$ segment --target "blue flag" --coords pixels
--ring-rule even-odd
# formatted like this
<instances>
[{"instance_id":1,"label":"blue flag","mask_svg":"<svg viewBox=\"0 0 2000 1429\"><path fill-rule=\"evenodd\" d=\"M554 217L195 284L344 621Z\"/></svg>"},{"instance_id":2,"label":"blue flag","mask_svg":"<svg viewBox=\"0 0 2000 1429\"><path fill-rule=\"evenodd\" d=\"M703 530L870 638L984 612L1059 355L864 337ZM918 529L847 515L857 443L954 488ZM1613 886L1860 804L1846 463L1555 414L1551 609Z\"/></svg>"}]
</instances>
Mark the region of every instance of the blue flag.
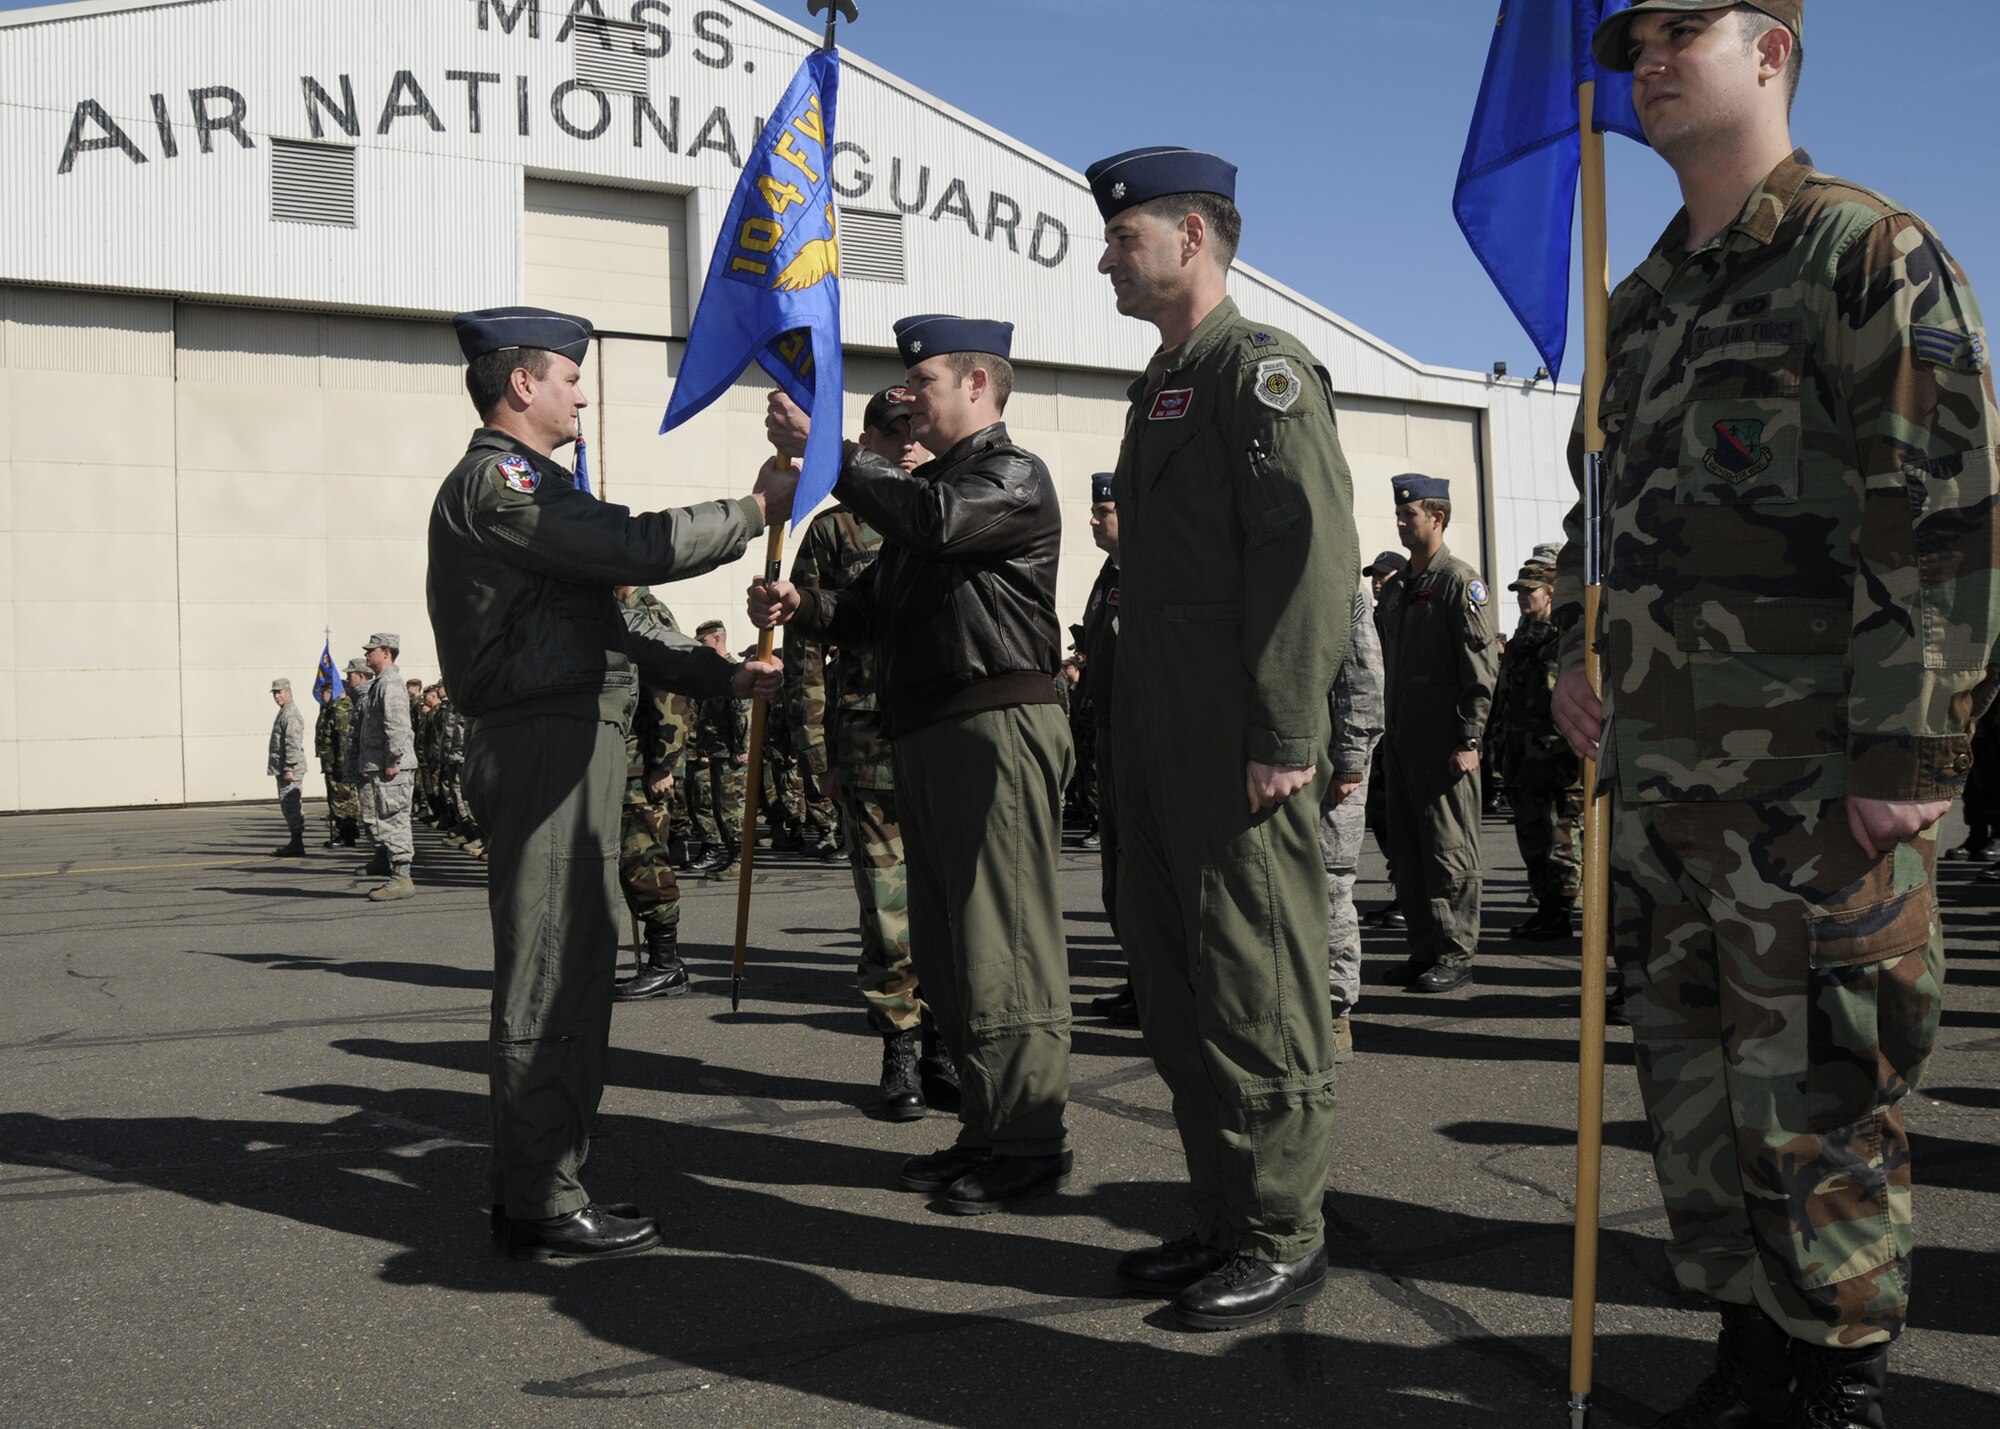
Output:
<instances>
[{"instance_id":1,"label":"blue flag","mask_svg":"<svg viewBox=\"0 0 2000 1429\"><path fill-rule=\"evenodd\" d=\"M580 428L575 442L576 452L573 476L577 489L587 494L593 494L588 471L586 443Z\"/></svg>"},{"instance_id":2,"label":"blue flag","mask_svg":"<svg viewBox=\"0 0 2000 1429\"><path fill-rule=\"evenodd\" d=\"M1591 36L1604 15L1624 9L1631 0L1503 0L1454 193L1453 212L1472 249L1535 344L1550 372L1559 376L1566 345L1571 288L1571 242L1581 155L1578 86L1595 79L1595 129L1645 141L1632 105L1630 74L1600 72L1591 54Z\"/></svg>"},{"instance_id":3,"label":"blue flag","mask_svg":"<svg viewBox=\"0 0 2000 1429\"><path fill-rule=\"evenodd\" d=\"M814 420L791 513L796 522L829 494L838 476L842 447L843 391L837 244L831 166L839 63L837 51L822 48L805 59L749 156L723 223L661 430L667 432L707 407L755 360Z\"/></svg>"},{"instance_id":4,"label":"blue flag","mask_svg":"<svg viewBox=\"0 0 2000 1429\"><path fill-rule=\"evenodd\" d=\"M325 692L331 691L338 695L342 682L331 653L329 635L321 656L312 689L312 693L316 703L325 703Z\"/></svg>"}]
</instances>

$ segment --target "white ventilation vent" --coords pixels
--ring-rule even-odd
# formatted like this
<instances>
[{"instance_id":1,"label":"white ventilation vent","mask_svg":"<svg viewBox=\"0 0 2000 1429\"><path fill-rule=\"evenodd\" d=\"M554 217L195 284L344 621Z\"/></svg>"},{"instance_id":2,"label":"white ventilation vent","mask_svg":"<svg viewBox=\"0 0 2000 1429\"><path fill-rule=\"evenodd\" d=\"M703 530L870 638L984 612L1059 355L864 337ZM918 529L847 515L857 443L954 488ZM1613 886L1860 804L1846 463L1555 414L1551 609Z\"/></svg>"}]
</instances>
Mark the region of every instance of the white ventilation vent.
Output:
<instances>
[{"instance_id":1,"label":"white ventilation vent","mask_svg":"<svg viewBox=\"0 0 2000 1429\"><path fill-rule=\"evenodd\" d=\"M906 282L904 215L842 207L838 214L839 277L846 279L902 284Z\"/></svg>"},{"instance_id":2,"label":"white ventilation vent","mask_svg":"<svg viewBox=\"0 0 2000 1429\"><path fill-rule=\"evenodd\" d=\"M272 217L275 221L356 227L355 184L356 149L346 146L275 139L269 144L272 158Z\"/></svg>"},{"instance_id":3,"label":"white ventilation vent","mask_svg":"<svg viewBox=\"0 0 2000 1429\"><path fill-rule=\"evenodd\" d=\"M602 91L646 93L648 86L647 30L644 25L581 13L574 18L575 79L582 86Z\"/></svg>"}]
</instances>

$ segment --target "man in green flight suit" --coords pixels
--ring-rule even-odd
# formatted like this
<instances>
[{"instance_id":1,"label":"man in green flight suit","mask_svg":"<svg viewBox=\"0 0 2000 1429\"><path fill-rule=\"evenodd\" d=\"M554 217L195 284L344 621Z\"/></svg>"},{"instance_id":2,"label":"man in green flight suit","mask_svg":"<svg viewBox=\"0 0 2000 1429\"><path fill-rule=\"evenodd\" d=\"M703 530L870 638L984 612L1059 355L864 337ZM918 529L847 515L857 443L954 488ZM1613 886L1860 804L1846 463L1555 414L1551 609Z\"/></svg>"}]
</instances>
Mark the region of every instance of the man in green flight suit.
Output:
<instances>
[{"instance_id":1,"label":"man in green flight suit","mask_svg":"<svg viewBox=\"0 0 2000 1429\"><path fill-rule=\"evenodd\" d=\"M1012 442L1002 417L1013 385L1010 323L925 313L893 325L911 399L914 436L940 455L913 472L848 442L835 494L884 535L882 551L860 581L842 590L804 591L788 582L757 581L750 594L750 616L761 627L790 622L836 644L871 641L887 712L906 847L911 946L926 998L961 1077L960 1133L955 1146L905 1161L898 1176L904 1189L935 1194L942 1213L977 1216L1062 1188L1073 1167L1066 1115L1070 1040L1067 954L1057 876L1062 794L1074 761L1055 685L1061 646L1054 597L1062 524L1052 479L1042 460ZM766 429L778 452L802 455L808 423L783 393L774 393Z\"/></svg>"},{"instance_id":2,"label":"man in green flight suit","mask_svg":"<svg viewBox=\"0 0 2000 1429\"><path fill-rule=\"evenodd\" d=\"M935 1016L923 999L910 949L907 879L891 745L885 731L871 643L863 639L831 647L794 625L786 631L784 653L795 746L803 772L818 778L840 810L860 913L857 982L871 1028L882 1038L881 1111L889 1121L919 1120L928 1106L956 1113L961 1103L956 1070L939 1037ZM802 590L845 590L860 581L879 559L882 534L844 503L815 515L794 557L790 582ZM856 445L909 473L932 458L912 434L908 388L896 383L869 399Z\"/></svg>"},{"instance_id":3,"label":"man in green flight suit","mask_svg":"<svg viewBox=\"0 0 2000 1429\"><path fill-rule=\"evenodd\" d=\"M1473 568L1453 555L1444 539L1452 515L1449 482L1443 479L1407 473L1392 481L1398 534L1411 558L1403 576L1385 586L1377 611L1385 669L1386 731L1381 743L1390 849L1399 908L1407 920L1410 957L1398 975L1416 992L1445 993L1469 984L1479 935L1482 869L1480 751L1497 670L1487 587Z\"/></svg>"},{"instance_id":4,"label":"man in green flight suit","mask_svg":"<svg viewBox=\"0 0 2000 1429\"><path fill-rule=\"evenodd\" d=\"M1193 1234L1121 1260L1118 1277L1129 1289L1172 1296L1180 1323L1209 1330L1250 1324L1318 1295L1327 1277L1322 1202L1331 1158L1336 1046L1327 987L1328 899L1317 833L1321 795L1330 776L1328 696L1341 664L1359 572L1350 474L1338 441L1328 374L1295 338L1243 318L1225 289L1242 222L1233 201L1235 167L1209 153L1150 147L1101 160L1086 172L1108 231L1098 270L1108 277L1120 312L1158 327L1161 347L1129 390L1131 407L1112 487L1119 520L1120 625L1112 755L1117 793L1119 933L1128 957L1147 1049L1170 1090L1193 1197Z\"/></svg>"},{"instance_id":5,"label":"man in green flight suit","mask_svg":"<svg viewBox=\"0 0 2000 1429\"><path fill-rule=\"evenodd\" d=\"M1579 756L1595 757L1612 797L1612 925L1678 1283L1721 1309L1715 1371L1665 1423L1880 1429L1891 1345L1907 1324L1913 1247L1912 1150L1900 1103L1920 1081L1940 1023L1944 958L1936 890L1937 825L1966 782L1973 731L1994 700L2000 601L1996 408L1984 321L1966 276L1931 228L1902 205L1817 169L1792 142L1789 115L1802 57L1803 0L1724 5L1645 0L1602 21L1593 40L1599 65L1628 71L1648 142L1675 172L1685 206L1612 298L1600 422L1606 438L1602 590L1597 629L1567 628L1553 712ZM1580 610L1586 521L1581 502L1568 514L1557 610ZM1601 702L1582 673L1586 639L1603 651ZM1883 7L1848 7L1844 19L1881 23ZM1573 475L1583 478L1581 429L1572 440Z\"/></svg>"},{"instance_id":6,"label":"man in green flight suit","mask_svg":"<svg viewBox=\"0 0 2000 1429\"><path fill-rule=\"evenodd\" d=\"M579 1180L603 1086L618 945L618 833L627 766L624 733L640 681L697 694L768 698L782 687L778 665L735 665L664 629L635 633L622 619L611 587L691 576L737 559L771 514L789 512L796 476L785 463L767 463L747 498L639 514L589 496L549 453L575 439L585 398L579 368L593 332L586 321L537 309L507 307L453 319L468 366L466 387L483 424L436 496L429 523L428 608L446 680L469 717L466 789L487 841L495 971L489 1051L495 1231L511 1255L522 1258L603 1257L639 1252L660 1243L652 1218L594 1202Z\"/></svg>"}]
</instances>

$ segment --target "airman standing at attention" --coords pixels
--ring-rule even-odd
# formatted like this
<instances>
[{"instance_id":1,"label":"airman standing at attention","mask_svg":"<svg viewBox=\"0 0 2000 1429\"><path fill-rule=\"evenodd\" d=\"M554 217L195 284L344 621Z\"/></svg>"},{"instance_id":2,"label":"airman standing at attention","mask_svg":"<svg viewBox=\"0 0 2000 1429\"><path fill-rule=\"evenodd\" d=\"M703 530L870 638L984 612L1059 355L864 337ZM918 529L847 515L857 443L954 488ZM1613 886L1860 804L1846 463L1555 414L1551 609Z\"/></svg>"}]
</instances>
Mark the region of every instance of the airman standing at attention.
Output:
<instances>
[{"instance_id":1,"label":"airman standing at attention","mask_svg":"<svg viewBox=\"0 0 2000 1429\"><path fill-rule=\"evenodd\" d=\"M1890 1346L1909 1316L1913 1158L1900 1104L1921 1077L1939 1025L1944 961L1935 885L1936 826L1966 782L1973 730L1994 700L2000 603L1996 411L1985 326L1967 278L1931 228L1899 203L1819 171L1791 139L1789 107L1801 71L1803 0L1731 5L1645 0L1602 21L1594 40L1599 65L1632 72L1635 107L1651 146L1674 170L1685 203L1643 263L1612 294L1601 422L1606 438L1603 587L1597 629L1566 628L1554 714L1579 756L1595 757L1612 797L1612 926L1670 1232L1668 1258L1679 1283L1722 1309L1715 1372L1667 1422L1682 1425L1881 1427ZM1559 613L1582 609L1586 515L1580 502L1569 514L1555 600ZM1583 675L1585 640L1602 650L1602 702ZM1881 24L1885 9L1846 6L1841 20Z\"/></svg>"},{"instance_id":2,"label":"airman standing at attention","mask_svg":"<svg viewBox=\"0 0 2000 1429\"><path fill-rule=\"evenodd\" d=\"M1330 776L1328 698L1342 659L1359 571L1350 476L1337 435L1330 378L1297 339L1244 318L1226 292L1240 227L1233 166L1212 154L1150 147L1099 161L1086 174L1108 230L1100 263L1120 313L1156 326L1161 346L1135 383L1113 486L1119 521L1120 624L1115 725L1119 919L1147 1048L1170 1090L1194 1205L1191 1235L1122 1259L1118 1277L1129 1289L1170 1296L1181 1324L1212 1330L1247 1325L1319 1295L1327 1278L1322 1205L1332 1153L1336 1043L1327 990L1328 900L1317 830L1321 797Z\"/></svg>"},{"instance_id":3,"label":"airman standing at attention","mask_svg":"<svg viewBox=\"0 0 2000 1429\"><path fill-rule=\"evenodd\" d=\"M738 861L743 814L746 806L749 717L748 704L725 693L696 703L691 762L700 766L691 772L701 782L690 791L690 806L698 836L709 850L687 870L715 881L727 876ZM735 659L729 650L725 623L712 619L697 626L696 639L726 659Z\"/></svg>"},{"instance_id":4,"label":"airman standing at attention","mask_svg":"<svg viewBox=\"0 0 2000 1429\"><path fill-rule=\"evenodd\" d=\"M1097 754L1097 828L1101 902L1115 941L1118 937L1118 833L1115 711L1116 665L1120 624L1119 529L1113 472L1094 473L1091 484L1090 528L1093 541L1106 557L1086 602L1079 646L1084 659L1081 689L1094 720L1093 744ZM1092 1010L1110 1022L1133 1027L1139 1023L1137 1004L1128 966L1124 987L1092 1000Z\"/></svg>"},{"instance_id":5,"label":"airman standing at attention","mask_svg":"<svg viewBox=\"0 0 2000 1429\"><path fill-rule=\"evenodd\" d=\"M1405 575L1385 586L1377 617L1383 639L1387 729L1382 741L1386 818L1399 908L1407 920L1410 957L1399 975L1413 991L1442 994L1469 984L1479 935L1482 872L1480 752L1498 665L1490 625L1488 588L1473 568L1454 556L1444 542L1451 511L1449 482L1410 473L1393 479L1397 530L1410 558Z\"/></svg>"},{"instance_id":6,"label":"airman standing at attention","mask_svg":"<svg viewBox=\"0 0 2000 1429\"><path fill-rule=\"evenodd\" d=\"M294 702L291 684L288 678L278 677L271 682L271 693L277 708L270 739L267 773L276 779L280 808L288 829L289 841L273 851L276 858L304 858L303 778L306 771L305 741L302 717Z\"/></svg>"},{"instance_id":7,"label":"airman standing at attention","mask_svg":"<svg viewBox=\"0 0 2000 1429\"><path fill-rule=\"evenodd\" d=\"M672 770L689 734L692 709L684 696L641 683L626 739L627 779L621 816L619 874L627 908L643 929L644 947L634 952L638 964L633 975L614 984L614 1001L625 1002L679 996L688 991L689 976L677 949L681 898L677 877L667 854ZM628 629L681 632L669 608L642 585L621 585L613 589Z\"/></svg>"},{"instance_id":8,"label":"airman standing at attention","mask_svg":"<svg viewBox=\"0 0 2000 1429\"><path fill-rule=\"evenodd\" d=\"M364 657L374 675L361 700L356 725L357 763L364 803L370 811L372 831L387 862L388 880L366 895L376 903L414 897L412 873L414 847L411 817L416 778L414 733L410 720L410 704L396 664L401 638L393 633L375 633L364 644Z\"/></svg>"}]
</instances>

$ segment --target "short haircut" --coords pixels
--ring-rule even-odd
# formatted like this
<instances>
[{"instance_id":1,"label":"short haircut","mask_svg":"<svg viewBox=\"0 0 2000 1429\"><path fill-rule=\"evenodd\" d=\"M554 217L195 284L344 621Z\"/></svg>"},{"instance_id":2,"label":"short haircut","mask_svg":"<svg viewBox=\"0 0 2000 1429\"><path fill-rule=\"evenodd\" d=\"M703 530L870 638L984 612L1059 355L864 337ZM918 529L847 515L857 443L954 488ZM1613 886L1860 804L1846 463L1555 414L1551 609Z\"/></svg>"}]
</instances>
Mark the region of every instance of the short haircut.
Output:
<instances>
[{"instance_id":1,"label":"short haircut","mask_svg":"<svg viewBox=\"0 0 2000 1429\"><path fill-rule=\"evenodd\" d=\"M1448 526L1452 510L1452 502L1448 499L1426 499L1415 503L1423 510Z\"/></svg>"},{"instance_id":2,"label":"short haircut","mask_svg":"<svg viewBox=\"0 0 2000 1429\"><path fill-rule=\"evenodd\" d=\"M482 422L490 420L505 398L513 372L518 369L526 370L532 378L539 380L547 375L553 354L545 348L503 348L475 358L468 364L465 381L469 396Z\"/></svg>"},{"instance_id":3,"label":"short haircut","mask_svg":"<svg viewBox=\"0 0 2000 1429\"><path fill-rule=\"evenodd\" d=\"M1176 224L1189 213L1201 215L1221 266L1226 272L1232 263L1240 241L1242 226L1241 215L1233 201L1220 195L1208 193L1183 193L1162 196L1138 206L1142 212Z\"/></svg>"},{"instance_id":4,"label":"short haircut","mask_svg":"<svg viewBox=\"0 0 2000 1429\"><path fill-rule=\"evenodd\" d=\"M1013 388L1013 370L1008 360L995 354L975 352L957 352L946 355L946 361L957 382L965 382L975 368L984 368L989 374L991 391L993 395L996 413L1004 413Z\"/></svg>"},{"instance_id":5,"label":"short haircut","mask_svg":"<svg viewBox=\"0 0 2000 1429\"><path fill-rule=\"evenodd\" d=\"M1738 17L1746 51L1752 51L1765 35L1774 29L1789 28L1784 23L1754 4L1738 3L1732 12ZM1792 50L1786 72L1786 92L1788 113L1795 102L1802 75L1804 53L1802 40L1794 33Z\"/></svg>"}]
</instances>

